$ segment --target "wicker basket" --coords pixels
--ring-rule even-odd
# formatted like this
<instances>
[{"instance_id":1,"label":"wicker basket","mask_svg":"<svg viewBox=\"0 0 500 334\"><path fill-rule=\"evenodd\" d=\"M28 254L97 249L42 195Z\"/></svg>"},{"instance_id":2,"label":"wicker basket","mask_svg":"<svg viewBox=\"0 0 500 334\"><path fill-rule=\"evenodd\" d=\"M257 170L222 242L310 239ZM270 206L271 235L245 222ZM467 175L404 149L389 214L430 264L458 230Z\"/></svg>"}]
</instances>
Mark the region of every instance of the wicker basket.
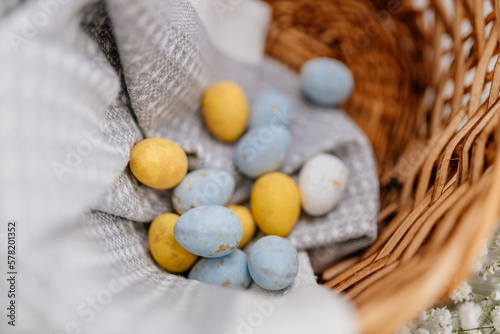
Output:
<instances>
[{"instance_id":1,"label":"wicker basket","mask_svg":"<svg viewBox=\"0 0 500 334\"><path fill-rule=\"evenodd\" d=\"M343 60L351 68L356 79L355 92L344 108L364 130L371 140L377 157L381 187L380 236L372 247L325 270L321 277L325 285L346 293L356 304L360 311L363 333L390 333L448 294L451 289L467 277L486 239L494 229L499 215L500 197L500 154L495 154L500 147L499 116L500 67L496 61L499 50L500 26L496 15L500 12L498 0L433 0L427 1L387 0L268 0L273 8L273 17L265 52L296 70L306 60L319 56L327 56Z\"/></svg>"}]
</instances>

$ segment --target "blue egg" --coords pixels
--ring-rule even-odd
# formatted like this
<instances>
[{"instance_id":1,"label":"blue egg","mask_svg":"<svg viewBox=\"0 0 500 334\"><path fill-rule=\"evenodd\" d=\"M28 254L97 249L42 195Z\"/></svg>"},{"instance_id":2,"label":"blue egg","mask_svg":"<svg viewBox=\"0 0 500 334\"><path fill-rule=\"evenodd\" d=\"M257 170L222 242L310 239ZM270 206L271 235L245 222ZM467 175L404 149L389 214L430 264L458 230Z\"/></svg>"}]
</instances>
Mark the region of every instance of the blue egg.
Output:
<instances>
[{"instance_id":1,"label":"blue egg","mask_svg":"<svg viewBox=\"0 0 500 334\"><path fill-rule=\"evenodd\" d=\"M237 249L230 254L223 257L215 258L202 258L196 263L189 273L188 278L215 285L237 289L246 289L250 284L252 280L248 271L247 260L247 256L241 249Z\"/></svg>"},{"instance_id":2,"label":"blue egg","mask_svg":"<svg viewBox=\"0 0 500 334\"><path fill-rule=\"evenodd\" d=\"M224 205L228 202L232 195L235 187L235 182L233 177L227 172L223 170L214 168L202 168L189 173L174 190L172 194L172 203L175 211L181 215L193 208L205 205Z\"/></svg>"},{"instance_id":3,"label":"blue egg","mask_svg":"<svg viewBox=\"0 0 500 334\"><path fill-rule=\"evenodd\" d=\"M318 105L327 106L335 106L345 101L352 93L354 86L354 79L351 72L342 62L326 57L320 57L308 61L302 66L301 73L301 88L304 95L310 100Z\"/></svg>"},{"instance_id":4,"label":"blue egg","mask_svg":"<svg viewBox=\"0 0 500 334\"><path fill-rule=\"evenodd\" d=\"M248 258L248 266L250 274L255 283L261 287L268 290L280 290L285 288L291 284L297 275L299 268L298 254L294 246L287 240L278 236L267 236L260 239L255 243L250 252Z\"/></svg>"},{"instance_id":5,"label":"blue egg","mask_svg":"<svg viewBox=\"0 0 500 334\"><path fill-rule=\"evenodd\" d=\"M271 124L282 125L287 126L290 122L293 116L293 104L287 96L274 91L266 91L258 96L255 100L252 107L250 120L249 123L249 127L253 128L261 126L265 126Z\"/></svg>"},{"instance_id":6,"label":"blue egg","mask_svg":"<svg viewBox=\"0 0 500 334\"><path fill-rule=\"evenodd\" d=\"M192 253L204 257L222 257L234 251L238 246L242 238L243 232L241 222L234 212L222 206L214 205L207 205L194 208L181 215L176 222L174 228L174 236L176 240L183 248Z\"/></svg>"},{"instance_id":7,"label":"blue egg","mask_svg":"<svg viewBox=\"0 0 500 334\"><path fill-rule=\"evenodd\" d=\"M244 135L238 143L236 155L236 164L238 168L242 173L251 178L255 178L268 172L279 170L283 164L290 144L291 138L289 130L285 126L268 125L270 126L259 127L252 129Z\"/></svg>"}]
</instances>

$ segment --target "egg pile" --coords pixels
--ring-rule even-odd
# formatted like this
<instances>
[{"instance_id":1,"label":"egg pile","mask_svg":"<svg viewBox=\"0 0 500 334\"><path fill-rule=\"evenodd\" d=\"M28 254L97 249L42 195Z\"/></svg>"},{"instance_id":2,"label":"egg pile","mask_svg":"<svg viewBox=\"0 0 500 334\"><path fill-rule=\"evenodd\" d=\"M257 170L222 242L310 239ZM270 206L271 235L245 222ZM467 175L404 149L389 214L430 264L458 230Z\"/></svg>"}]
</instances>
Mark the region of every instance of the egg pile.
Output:
<instances>
[{"instance_id":1,"label":"egg pile","mask_svg":"<svg viewBox=\"0 0 500 334\"><path fill-rule=\"evenodd\" d=\"M333 210L340 201L347 184L348 170L340 159L330 154L319 154L306 161L298 175L298 186L290 176L279 172L285 160L292 138L288 128L293 118L293 104L287 96L275 91L267 91L257 96L250 109L243 89L233 82L221 81L207 89L202 99L202 115L207 128L213 136L227 143L236 142L235 167L246 177L255 180L250 196L249 208L241 205L228 205L235 189L235 179L226 171L215 168L203 168L188 172L187 154L175 143L164 138L148 138L135 145L131 151L130 168L135 177L145 185L157 189L172 189L172 205L176 213L166 213L157 217L151 224L148 237L151 255L160 266L173 273L188 273L188 278L220 286L241 289L247 288L253 281L262 288L270 290L284 289L292 283L298 273L299 263L296 249L285 237L292 231L302 211L312 216L322 216ZM301 92L308 101L321 106L334 106L345 101L352 92L354 83L351 72L341 62L328 58L316 58L305 63L301 71ZM242 249L254 236L257 227L265 236L256 241L247 255Z\"/></svg>"}]
</instances>

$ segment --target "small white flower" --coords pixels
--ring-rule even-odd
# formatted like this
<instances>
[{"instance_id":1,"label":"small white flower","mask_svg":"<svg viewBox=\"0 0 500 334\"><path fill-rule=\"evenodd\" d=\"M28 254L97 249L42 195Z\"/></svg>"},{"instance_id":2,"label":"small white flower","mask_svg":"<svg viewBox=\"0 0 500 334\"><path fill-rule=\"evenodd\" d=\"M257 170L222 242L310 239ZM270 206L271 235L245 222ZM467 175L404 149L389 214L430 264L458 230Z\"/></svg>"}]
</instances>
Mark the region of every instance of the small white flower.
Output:
<instances>
[{"instance_id":1,"label":"small white flower","mask_svg":"<svg viewBox=\"0 0 500 334\"><path fill-rule=\"evenodd\" d=\"M478 256L473 268L473 270L475 273L479 273L482 269L483 268L485 259L488 254L488 247L486 241L484 241L479 255Z\"/></svg>"},{"instance_id":2,"label":"small white flower","mask_svg":"<svg viewBox=\"0 0 500 334\"><path fill-rule=\"evenodd\" d=\"M466 302L459 306L458 312L462 330L463 329L471 329L479 327L479 319L482 313L482 309L481 306L472 302Z\"/></svg>"},{"instance_id":3,"label":"small white flower","mask_svg":"<svg viewBox=\"0 0 500 334\"><path fill-rule=\"evenodd\" d=\"M447 334L451 334L453 329L452 324L452 317L450 311L445 307L441 308L437 308L434 314L434 316L436 320L437 325L435 328L434 332L439 333ZM438 330L442 330L441 332Z\"/></svg>"},{"instance_id":4,"label":"small white flower","mask_svg":"<svg viewBox=\"0 0 500 334\"><path fill-rule=\"evenodd\" d=\"M441 308L432 309L423 314L420 319L419 326L427 330L433 334L451 334L453 329L452 320L452 316L449 310L445 307Z\"/></svg>"},{"instance_id":5,"label":"small white flower","mask_svg":"<svg viewBox=\"0 0 500 334\"><path fill-rule=\"evenodd\" d=\"M451 293L450 298L456 303L470 300L470 296L472 291L471 287L468 283L464 282L463 282Z\"/></svg>"},{"instance_id":6,"label":"small white flower","mask_svg":"<svg viewBox=\"0 0 500 334\"><path fill-rule=\"evenodd\" d=\"M412 334L411 329L407 326L405 326L401 328L400 329L396 334Z\"/></svg>"},{"instance_id":7,"label":"small white flower","mask_svg":"<svg viewBox=\"0 0 500 334\"><path fill-rule=\"evenodd\" d=\"M414 333L419 334L430 334L430 333L427 329L423 328L418 328L416 332Z\"/></svg>"},{"instance_id":8,"label":"small white flower","mask_svg":"<svg viewBox=\"0 0 500 334\"><path fill-rule=\"evenodd\" d=\"M500 248L500 234L498 235L497 236L495 240L495 243L498 248Z\"/></svg>"},{"instance_id":9,"label":"small white flower","mask_svg":"<svg viewBox=\"0 0 500 334\"><path fill-rule=\"evenodd\" d=\"M496 301L500 301L500 291L494 291L493 293L492 291L491 298Z\"/></svg>"},{"instance_id":10,"label":"small white flower","mask_svg":"<svg viewBox=\"0 0 500 334\"><path fill-rule=\"evenodd\" d=\"M482 260L477 260L474 264L472 269L475 274L480 272L482 270L483 266L483 260L481 259Z\"/></svg>"},{"instance_id":11,"label":"small white flower","mask_svg":"<svg viewBox=\"0 0 500 334\"><path fill-rule=\"evenodd\" d=\"M493 324L496 331L500 331L500 308L499 306L495 306L495 307L490 313Z\"/></svg>"},{"instance_id":12,"label":"small white flower","mask_svg":"<svg viewBox=\"0 0 500 334\"><path fill-rule=\"evenodd\" d=\"M430 310L423 312L420 317L420 322L425 322L432 318L434 311L434 309L430 309Z\"/></svg>"},{"instance_id":13,"label":"small white flower","mask_svg":"<svg viewBox=\"0 0 500 334\"><path fill-rule=\"evenodd\" d=\"M492 275L494 275L495 271L494 265L490 265L486 267L487 272L491 274Z\"/></svg>"}]
</instances>

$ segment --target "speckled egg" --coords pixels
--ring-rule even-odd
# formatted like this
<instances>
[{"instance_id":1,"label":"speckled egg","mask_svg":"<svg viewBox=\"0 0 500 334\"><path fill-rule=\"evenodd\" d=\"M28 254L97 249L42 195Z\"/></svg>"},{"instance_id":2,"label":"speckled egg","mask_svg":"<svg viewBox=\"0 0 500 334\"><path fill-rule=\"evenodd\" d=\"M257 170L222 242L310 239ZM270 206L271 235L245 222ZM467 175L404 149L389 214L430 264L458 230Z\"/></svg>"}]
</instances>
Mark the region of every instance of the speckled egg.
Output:
<instances>
[{"instance_id":1,"label":"speckled egg","mask_svg":"<svg viewBox=\"0 0 500 334\"><path fill-rule=\"evenodd\" d=\"M236 289L246 289L250 284L252 280L248 271L247 256L243 251L237 249L230 254L223 257L215 258L203 258L199 260L189 273L188 278L215 285L225 287Z\"/></svg>"},{"instance_id":2,"label":"speckled egg","mask_svg":"<svg viewBox=\"0 0 500 334\"><path fill-rule=\"evenodd\" d=\"M265 126L271 124L282 125L287 126L290 122L293 116L293 105L288 97L275 91L266 91L258 96L255 100L252 106L249 127L253 128L261 126Z\"/></svg>"},{"instance_id":3,"label":"speckled egg","mask_svg":"<svg viewBox=\"0 0 500 334\"><path fill-rule=\"evenodd\" d=\"M239 248L243 248L251 239L255 233L256 227L251 211L247 208L243 206L239 205L231 205L226 207L234 212L239 218L242 225L243 233L242 239L240 243Z\"/></svg>"},{"instance_id":4,"label":"speckled egg","mask_svg":"<svg viewBox=\"0 0 500 334\"><path fill-rule=\"evenodd\" d=\"M177 213L182 214L193 208L205 205L224 205L228 202L232 195L235 187L235 182L233 177L227 172L223 170L214 168L204 168L193 171L187 174L180 184L175 188L172 194L172 203L174 208Z\"/></svg>"},{"instance_id":5,"label":"speckled egg","mask_svg":"<svg viewBox=\"0 0 500 334\"><path fill-rule=\"evenodd\" d=\"M222 81L213 85L206 90L203 97L202 106L203 116L206 124L211 133L217 138L226 142L232 142L240 137L245 130L247 125L249 114L248 106L246 97L242 89L235 83L228 81Z\"/></svg>"},{"instance_id":6,"label":"speckled egg","mask_svg":"<svg viewBox=\"0 0 500 334\"><path fill-rule=\"evenodd\" d=\"M162 138L147 138L136 144L132 149L130 155L130 168L134 176L142 183L152 188L161 189L168 189L174 187L183 179L187 172L188 161L185 153L175 142Z\"/></svg>"},{"instance_id":7,"label":"speckled egg","mask_svg":"<svg viewBox=\"0 0 500 334\"><path fill-rule=\"evenodd\" d=\"M248 258L248 266L250 274L255 283L261 287L268 290L280 290L286 288L294 281L299 269L299 263L297 251L293 245L287 240L281 237L275 236L266 236L257 241L250 251Z\"/></svg>"},{"instance_id":8,"label":"speckled egg","mask_svg":"<svg viewBox=\"0 0 500 334\"><path fill-rule=\"evenodd\" d=\"M320 216L329 212L339 203L346 188L348 176L348 170L342 161L333 155L327 154L319 154L307 161L302 168L299 175L298 182L301 195L302 207L307 214L314 216Z\"/></svg>"},{"instance_id":9,"label":"speckled egg","mask_svg":"<svg viewBox=\"0 0 500 334\"><path fill-rule=\"evenodd\" d=\"M261 176L255 183L251 191L250 202L251 210L257 225L262 232L269 235L275 235L284 237L290 233L299 217L301 208L300 191L292 178L285 174L277 172L273 172Z\"/></svg>"},{"instance_id":10,"label":"speckled egg","mask_svg":"<svg viewBox=\"0 0 500 334\"><path fill-rule=\"evenodd\" d=\"M301 88L304 95L310 100L318 105L327 106L335 106L345 101L352 93L354 86L354 79L350 70L341 62L337 60L325 57L321 57L307 61L302 67L300 76L301 78Z\"/></svg>"},{"instance_id":11,"label":"speckled egg","mask_svg":"<svg viewBox=\"0 0 500 334\"><path fill-rule=\"evenodd\" d=\"M179 217L178 215L171 213L167 213L161 215L154 219L149 229L148 236L149 245L152 256L159 265L169 271L175 273L180 273L189 269L194 263L198 257L184 249L174 238L174 226Z\"/></svg>"},{"instance_id":12,"label":"speckled egg","mask_svg":"<svg viewBox=\"0 0 500 334\"><path fill-rule=\"evenodd\" d=\"M174 227L174 236L178 243L185 249L194 254L205 257L211 258L224 256L234 251L238 246L241 241L243 232L241 222L235 213L228 209L222 206L212 205L206 205L189 210L180 217Z\"/></svg>"},{"instance_id":13,"label":"speckled egg","mask_svg":"<svg viewBox=\"0 0 500 334\"><path fill-rule=\"evenodd\" d=\"M275 126L271 125L252 129L244 135L238 144L235 160L238 169L249 178L255 178L268 172L279 170L284 163L291 139L290 131L285 126Z\"/></svg>"}]
</instances>

